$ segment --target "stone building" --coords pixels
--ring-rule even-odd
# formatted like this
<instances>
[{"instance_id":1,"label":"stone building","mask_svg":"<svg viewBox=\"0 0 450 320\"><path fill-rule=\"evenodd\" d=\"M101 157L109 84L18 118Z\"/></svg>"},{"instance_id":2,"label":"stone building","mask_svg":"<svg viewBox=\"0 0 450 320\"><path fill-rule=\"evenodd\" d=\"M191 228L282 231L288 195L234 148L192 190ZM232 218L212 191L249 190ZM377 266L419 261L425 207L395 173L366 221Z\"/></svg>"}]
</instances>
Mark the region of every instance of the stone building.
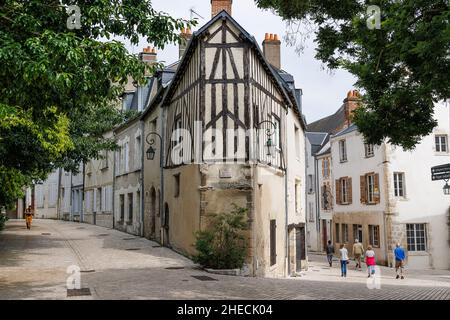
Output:
<instances>
[{"instance_id":1,"label":"stone building","mask_svg":"<svg viewBox=\"0 0 450 320\"><path fill-rule=\"evenodd\" d=\"M85 173L84 198L84 217L83 222L110 228L113 228L114 221L113 218L113 188L114 156L114 152L110 151L103 151L100 159L92 159L86 164ZM103 135L107 139L113 138L113 132L108 132Z\"/></svg>"},{"instance_id":2,"label":"stone building","mask_svg":"<svg viewBox=\"0 0 450 320\"><path fill-rule=\"evenodd\" d=\"M284 276L295 273L306 267L305 192L304 136L305 122L301 112L301 89L296 89L292 76L281 69L280 41L277 36L267 34L263 44L265 55L256 42L231 16L231 1L216 1L212 0L212 20L190 36L182 58L170 83L159 82L158 91L141 117L144 127L144 136L155 140L150 149L146 139L145 150L153 150L151 160L145 160L143 167L145 202L144 222L146 235L187 255L194 254L195 232L208 226L208 214L229 211L236 205L248 209L248 236L249 250L246 264L251 275L260 276Z\"/></svg>"},{"instance_id":3,"label":"stone building","mask_svg":"<svg viewBox=\"0 0 450 320\"><path fill-rule=\"evenodd\" d=\"M322 206L332 198L332 236L334 244L347 243L351 255L353 242L357 239L366 247L370 244L374 249L379 264L393 265L393 251L396 242L400 242L407 252L407 262L409 268L425 269L429 268L446 269L450 268L450 257L447 222L450 198L442 192L443 183L431 181L430 167L449 163L448 136L450 129L450 116L448 103L439 103L435 105L435 118L438 123L432 134L424 138L413 151L405 151L388 143L383 143L377 146L366 144L356 125L351 123L351 113L358 105L359 94L355 91L350 91L341 108L333 115L312 123L308 127L309 131L330 133L330 139L316 155L316 160L329 159L331 179L329 186L332 191L328 199L321 198ZM319 181L320 187L328 186L328 181Z\"/></svg>"},{"instance_id":4,"label":"stone building","mask_svg":"<svg viewBox=\"0 0 450 320\"><path fill-rule=\"evenodd\" d=\"M50 219L57 219L57 203L58 197L59 179L60 169L57 169L50 174L46 180L40 183L34 185L35 205L35 218Z\"/></svg>"}]
</instances>

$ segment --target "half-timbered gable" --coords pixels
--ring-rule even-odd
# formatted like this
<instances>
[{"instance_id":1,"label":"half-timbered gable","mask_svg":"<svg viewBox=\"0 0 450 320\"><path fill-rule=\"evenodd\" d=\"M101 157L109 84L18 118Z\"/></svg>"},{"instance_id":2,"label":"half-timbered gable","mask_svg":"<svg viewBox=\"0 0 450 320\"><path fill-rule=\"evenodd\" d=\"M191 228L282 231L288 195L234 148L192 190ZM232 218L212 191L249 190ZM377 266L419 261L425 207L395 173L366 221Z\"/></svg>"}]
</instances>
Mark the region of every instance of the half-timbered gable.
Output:
<instances>
[{"instance_id":1,"label":"half-timbered gable","mask_svg":"<svg viewBox=\"0 0 450 320\"><path fill-rule=\"evenodd\" d=\"M167 152L165 166L170 167L182 164L192 163L196 161L209 163L214 162L255 161L262 162L275 167L283 167L283 144L285 139L283 135L286 118L287 108L295 104L286 92L276 75L274 70L265 59L255 40L227 13L223 11L193 35L179 68L162 103L163 108L167 108L167 122L165 143ZM271 137L275 152L267 152L267 132L271 133ZM190 143L183 134L173 132L177 129L185 129ZM199 127L202 141L199 140ZM196 155L201 154L200 159Z\"/></svg>"}]
</instances>

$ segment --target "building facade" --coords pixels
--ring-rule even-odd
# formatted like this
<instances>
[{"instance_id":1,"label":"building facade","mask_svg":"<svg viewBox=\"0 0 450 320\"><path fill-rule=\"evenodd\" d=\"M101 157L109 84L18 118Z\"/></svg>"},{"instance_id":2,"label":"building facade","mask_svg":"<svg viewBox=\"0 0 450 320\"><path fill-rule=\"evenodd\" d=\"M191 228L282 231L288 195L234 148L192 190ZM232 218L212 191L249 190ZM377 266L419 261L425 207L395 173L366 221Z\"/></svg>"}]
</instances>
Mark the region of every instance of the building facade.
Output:
<instances>
[{"instance_id":1,"label":"building facade","mask_svg":"<svg viewBox=\"0 0 450 320\"><path fill-rule=\"evenodd\" d=\"M250 274L257 276L284 276L295 273L306 267L305 185L305 165L304 161L305 139L304 134L305 124L301 112L301 91L295 89L292 76L274 66L280 64L280 42L276 37L268 35L263 43L264 51L271 52L269 61L252 37L231 17L225 6L213 19L192 35L176 72L168 87L162 85L142 117L146 137L152 132L160 134L161 140L153 134L157 149L152 161L144 161L145 209L146 236L155 238L165 245L187 255L194 254L195 233L208 227L208 214L231 211L234 205L247 209L249 229L248 236L249 249L246 265Z\"/></svg>"}]
</instances>

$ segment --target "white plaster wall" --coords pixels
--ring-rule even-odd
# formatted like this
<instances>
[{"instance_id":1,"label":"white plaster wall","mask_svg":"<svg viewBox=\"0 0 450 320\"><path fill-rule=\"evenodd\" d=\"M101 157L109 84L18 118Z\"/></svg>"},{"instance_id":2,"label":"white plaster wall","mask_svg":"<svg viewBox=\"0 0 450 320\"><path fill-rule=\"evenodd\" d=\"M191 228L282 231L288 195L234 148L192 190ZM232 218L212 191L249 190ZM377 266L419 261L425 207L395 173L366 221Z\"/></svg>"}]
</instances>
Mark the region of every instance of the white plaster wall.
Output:
<instances>
[{"instance_id":1,"label":"white plaster wall","mask_svg":"<svg viewBox=\"0 0 450 320\"><path fill-rule=\"evenodd\" d=\"M428 223L428 252L408 252L408 265L412 268L426 268L433 267L439 269L450 269L450 249L448 243L448 235L447 216L450 205L450 197L443 194L444 181L431 181L431 167L450 163L450 153L440 154L435 152L434 134L450 134L450 116L449 107L443 103L438 103L435 109L435 117L438 121L438 126L434 129L432 134L424 138L414 151L405 152L401 148L389 146L392 152L390 156L390 199L395 205L395 210L398 214L397 221L403 224L410 223ZM405 172L406 198L394 198L394 191L393 172Z\"/></svg>"}]
</instances>

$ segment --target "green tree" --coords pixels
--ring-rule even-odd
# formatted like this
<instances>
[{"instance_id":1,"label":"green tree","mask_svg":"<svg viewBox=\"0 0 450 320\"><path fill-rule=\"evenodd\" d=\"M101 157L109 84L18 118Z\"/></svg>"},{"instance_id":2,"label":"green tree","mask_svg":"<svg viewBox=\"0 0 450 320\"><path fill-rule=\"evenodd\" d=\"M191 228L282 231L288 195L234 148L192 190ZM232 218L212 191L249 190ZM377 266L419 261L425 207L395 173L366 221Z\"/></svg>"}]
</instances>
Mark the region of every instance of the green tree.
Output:
<instances>
[{"instance_id":1,"label":"green tree","mask_svg":"<svg viewBox=\"0 0 450 320\"><path fill-rule=\"evenodd\" d=\"M150 73L160 65L148 66L127 51L124 44L113 39L120 37L136 46L142 37L158 48L163 48L166 43L180 41L179 32L183 27L190 27L196 22L172 18L167 13L154 11L150 0L107 0L87 1L59 0L7 0L0 2L0 180L0 206L11 204L21 193L23 187L36 179L44 178L55 167L61 165L68 169L75 169L78 163L98 156L101 149L114 149L114 142L103 139L103 133L128 117L116 110L117 100L129 76L141 84L145 82L144 72L146 67ZM68 18L73 12L67 12L67 6L76 4L81 10L80 29L68 29Z\"/></svg>"},{"instance_id":2,"label":"green tree","mask_svg":"<svg viewBox=\"0 0 450 320\"><path fill-rule=\"evenodd\" d=\"M331 69L340 68L347 70L357 78L356 86L363 90L363 105L355 113L354 121L369 143L378 144L386 140L405 149L412 149L426 135L430 134L437 123L433 118L434 102L449 98L450 49L450 31L449 22L450 12L448 0L346 0L342 1L322 0L255 0L260 8L271 9L284 19L294 23L305 22L314 25L317 46L316 57ZM367 20L373 12L367 13L369 5L378 5L381 13L381 28L375 29L367 27Z\"/></svg>"}]
</instances>

